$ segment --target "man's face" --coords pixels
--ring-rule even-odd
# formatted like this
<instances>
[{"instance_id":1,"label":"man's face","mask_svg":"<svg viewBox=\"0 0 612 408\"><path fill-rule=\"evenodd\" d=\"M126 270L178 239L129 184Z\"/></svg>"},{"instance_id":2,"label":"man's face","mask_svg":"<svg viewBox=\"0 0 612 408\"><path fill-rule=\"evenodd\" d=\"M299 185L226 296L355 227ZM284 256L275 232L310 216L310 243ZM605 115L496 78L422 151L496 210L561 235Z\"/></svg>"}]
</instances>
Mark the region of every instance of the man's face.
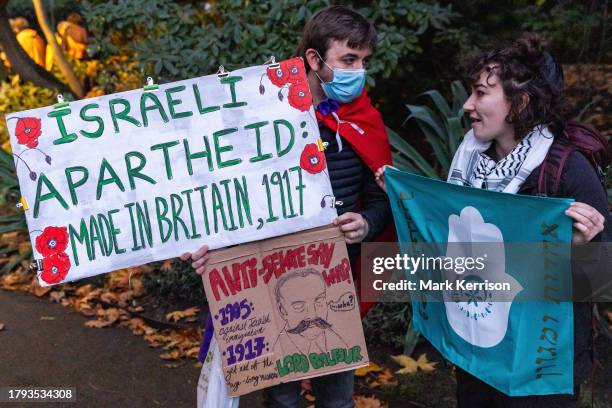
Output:
<instances>
[{"instance_id":1,"label":"man's face","mask_svg":"<svg viewBox=\"0 0 612 408\"><path fill-rule=\"evenodd\" d=\"M317 66L313 68L324 82L329 82L333 80L333 71L329 68L352 69L365 69L366 65L366 59L370 56L372 52L370 48L357 49L348 47L347 40L340 42L336 40L332 40L331 44L325 55L323 57L327 65L320 61Z\"/></svg>"},{"instance_id":2,"label":"man's face","mask_svg":"<svg viewBox=\"0 0 612 408\"><path fill-rule=\"evenodd\" d=\"M325 285L320 277L311 274L304 277L297 276L287 281L281 288L281 305L280 305L281 314L288 324L289 331L295 334L300 334L306 338L313 339L317 337L323 333L324 326L328 325L326 321L327 317L327 310Z\"/></svg>"}]
</instances>

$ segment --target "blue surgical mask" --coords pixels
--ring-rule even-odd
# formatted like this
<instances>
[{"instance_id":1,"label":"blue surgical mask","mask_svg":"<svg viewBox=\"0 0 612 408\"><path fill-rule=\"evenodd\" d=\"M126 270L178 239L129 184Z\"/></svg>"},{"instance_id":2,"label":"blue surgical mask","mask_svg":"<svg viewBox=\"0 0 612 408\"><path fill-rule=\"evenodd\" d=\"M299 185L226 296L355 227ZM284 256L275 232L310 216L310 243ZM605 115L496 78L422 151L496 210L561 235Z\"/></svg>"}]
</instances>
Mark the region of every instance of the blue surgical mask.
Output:
<instances>
[{"instance_id":1,"label":"blue surgical mask","mask_svg":"<svg viewBox=\"0 0 612 408\"><path fill-rule=\"evenodd\" d=\"M322 89L327 97L335 100L341 103L348 103L360 96L364 88L366 76L366 69L349 69L331 68L321 57L321 61L333 71L333 79L329 82L323 82L320 77Z\"/></svg>"}]
</instances>

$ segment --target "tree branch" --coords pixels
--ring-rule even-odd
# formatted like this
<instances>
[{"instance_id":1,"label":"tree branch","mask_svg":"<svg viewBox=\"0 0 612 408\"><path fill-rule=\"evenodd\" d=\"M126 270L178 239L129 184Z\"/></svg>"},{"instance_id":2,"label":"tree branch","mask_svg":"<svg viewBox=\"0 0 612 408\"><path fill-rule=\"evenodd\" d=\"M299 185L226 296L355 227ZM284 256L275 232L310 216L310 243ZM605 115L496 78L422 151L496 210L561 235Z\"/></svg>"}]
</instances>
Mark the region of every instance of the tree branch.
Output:
<instances>
[{"instance_id":1,"label":"tree branch","mask_svg":"<svg viewBox=\"0 0 612 408\"><path fill-rule=\"evenodd\" d=\"M83 98L85 93L81 81L78 79L71 66L64 56L56 40L54 32L50 27L47 21L43 5L41 0L33 0L34 7L38 22L46 38L47 42L51 45L54 54L54 58L58 65L62 73L65 77L72 92L79 98Z\"/></svg>"}]
</instances>

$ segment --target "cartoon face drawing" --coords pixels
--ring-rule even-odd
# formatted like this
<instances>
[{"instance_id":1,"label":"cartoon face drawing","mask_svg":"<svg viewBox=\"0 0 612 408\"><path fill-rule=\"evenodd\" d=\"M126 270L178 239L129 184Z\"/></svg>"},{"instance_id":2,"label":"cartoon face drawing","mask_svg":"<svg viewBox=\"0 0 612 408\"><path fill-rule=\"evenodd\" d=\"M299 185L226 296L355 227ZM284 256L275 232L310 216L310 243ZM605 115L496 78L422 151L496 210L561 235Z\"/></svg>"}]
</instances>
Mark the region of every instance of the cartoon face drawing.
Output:
<instances>
[{"instance_id":1,"label":"cartoon face drawing","mask_svg":"<svg viewBox=\"0 0 612 408\"><path fill-rule=\"evenodd\" d=\"M325 329L332 328L327 321L328 310L325 284L320 274L316 270L306 269L288 273L279 280L275 288L275 294L278 310L280 315L287 325L286 333L300 335L312 341L324 333Z\"/></svg>"}]
</instances>

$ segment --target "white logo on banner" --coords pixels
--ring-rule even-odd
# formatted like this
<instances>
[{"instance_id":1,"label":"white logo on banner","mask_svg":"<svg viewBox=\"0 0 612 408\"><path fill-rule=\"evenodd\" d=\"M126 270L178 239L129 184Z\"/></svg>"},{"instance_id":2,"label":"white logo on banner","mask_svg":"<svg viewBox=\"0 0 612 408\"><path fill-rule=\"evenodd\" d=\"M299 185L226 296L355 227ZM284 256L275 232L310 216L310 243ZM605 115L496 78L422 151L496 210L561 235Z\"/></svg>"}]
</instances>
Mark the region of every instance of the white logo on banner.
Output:
<instances>
[{"instance_id":1,"label":"white logo on banner","mask_svg":"<svg viewBox=\"0 0 612 408\"><path fill-rule=\"evenodd\" d=\"M446 280L451 281L463 280L467 282L510 283L511 291L503 296L507 299L513 299L522 290L522 286L510 275L505 272L505 255L503 235L500 229L493 224L486 223L480 213L476 208L469 206L463 209L459 216L453 214L449 216L449 225L448 246L446 256L454 258L461 257L482 257L486 260L484 269L480 270L474 269L464 275L451 270L446 270ZM463 339L471 344L481 347L493 347L502 341L508 329L509 317L512 301L495 302L492 298L492 292L485 290L456 290L444 292L445 307L448 321L453 330Z\"/></svg>"}]
</instances>

